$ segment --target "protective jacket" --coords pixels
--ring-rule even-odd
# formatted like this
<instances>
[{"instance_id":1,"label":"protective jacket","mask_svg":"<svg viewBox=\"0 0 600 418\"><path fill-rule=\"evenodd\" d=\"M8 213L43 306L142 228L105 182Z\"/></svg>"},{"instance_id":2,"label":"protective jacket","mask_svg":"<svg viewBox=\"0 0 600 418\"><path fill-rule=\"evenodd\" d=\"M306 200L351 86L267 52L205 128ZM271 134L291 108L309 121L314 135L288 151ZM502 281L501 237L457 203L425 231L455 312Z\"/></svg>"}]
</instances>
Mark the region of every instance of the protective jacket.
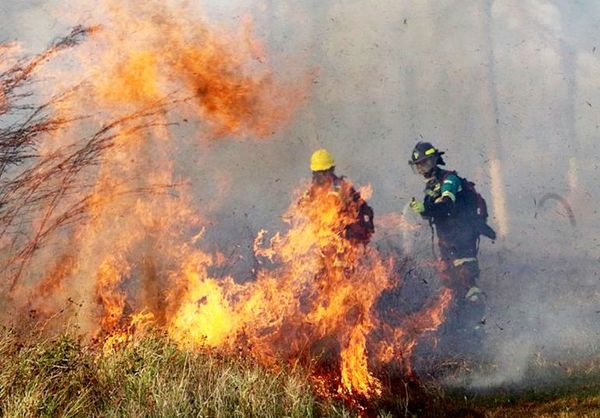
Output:
<instances>
[{"instance_id":1,"label":"protective jacket","mask_svg":"<svg viewBox=\"0 0 600 418\"><path fill-rule=\"evenodd\" d=\"M473 219L467 216L466 203L462 195L463 183L460 177L455 173L436 167L432 173L432 177L428 179L425 187L424 210L421 214L423 218L428 219L435 227L437 233L441 259L452 262L459 260L475 261L477 255L479 238L480 233Z\"/></svg>"},{"instance_id":2,"label":"protective jacket","mask_svg":"<svg viewBox=\"0 0 600 418\"><path fill-rule=\"evenodd\" d=\"M361 196L344 177L339 177L332 173L327 176L327 180L321 184L314 182L313 183L307 197L310 199L316 198L317 194L325 191L328 196L334 197L340 201L342 209L352 214L355 221L347 224L344 229L344 234L345 238L363 243L368 243L374 231L374 214L372 209Z\"/></svg>"}]
</instances>

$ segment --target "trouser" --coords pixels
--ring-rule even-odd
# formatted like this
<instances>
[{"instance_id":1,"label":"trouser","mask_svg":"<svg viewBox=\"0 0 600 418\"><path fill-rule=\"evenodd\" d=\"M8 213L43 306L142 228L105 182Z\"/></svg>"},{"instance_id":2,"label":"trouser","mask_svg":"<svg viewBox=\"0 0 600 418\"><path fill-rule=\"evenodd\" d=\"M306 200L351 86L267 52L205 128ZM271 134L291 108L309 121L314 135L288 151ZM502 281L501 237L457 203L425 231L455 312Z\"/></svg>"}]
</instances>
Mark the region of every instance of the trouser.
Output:
<instances>
[{"instance_id":1,"label":"trouser","mask_svg":"<svg viewBox=\"0 0 600 418\"><path fill-rule=\"evenodd\" d=\"M480 272L477 259L475 258L460 258L462 259L446 260L442 260L440 275L444 285L448 287L454 291L456 297L465 297L471 288L476 287Z\"/></svg>"},{"instance_id":2,"label":"trouser","mask_svg":"<svg viewBox=\"0 0 600 418\"><path fill-rule=\"evenodd\" d=\"M483 334L485 330L485 297L477 285L480 271L477 260L473 259L445 260L440 274L443 283L453 291L453 300L448 310L443 333L452 341L451 345L456 345L453 349L462 353L474 353L479 352L483 339Z\"/></svg>"}]
</instances>

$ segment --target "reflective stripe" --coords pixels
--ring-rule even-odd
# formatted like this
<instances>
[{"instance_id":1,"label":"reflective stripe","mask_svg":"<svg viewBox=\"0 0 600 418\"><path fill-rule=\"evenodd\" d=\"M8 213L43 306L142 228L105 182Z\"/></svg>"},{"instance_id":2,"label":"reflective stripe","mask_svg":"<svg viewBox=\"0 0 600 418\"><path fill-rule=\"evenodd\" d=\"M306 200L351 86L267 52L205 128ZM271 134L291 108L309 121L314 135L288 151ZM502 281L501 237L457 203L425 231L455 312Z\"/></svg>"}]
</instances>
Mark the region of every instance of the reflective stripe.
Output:
<instances>
[{"instance_id":1,"label":"reflective stripe","mask_svg":"<svg viewBox=\"0 0 600 418\"><path fill-rule=\"evenodd\" d=\"M435 153L436 152L435 148L431 148L425 151L425 155L430 155Z\"/></svg>"},{"instance_id":2,"label":"reflective stripe","mask_svg":"<svg viewBox=\"0 0 600 418\"><path fill-rule=\"evenodd\" d=\"M444 197L448 197L454 202L456 202L456 198L454 194L452 192L448 191L444 191L441 196L442 198Z\"/></svg>"},{"instance_id":3,"label":"reflective stripe","mask_svg":"<svg viewBox=\"0 0 600 418\"><path fill-rule=\"evenodd\" d=\"M451 184L455 183L451 180L448 179L444 180L444 184Z\"/></svg>"},{"instance_id":4,"label":"reflective stripe","mask_svg":"<svg viewBox=\"0 0 600 418\"><path fill-rule=\"evenodd\" d=\"M432 190L428 190L424 193L434 199L440 197L439 190L437 191Z\"/></svg>"},{"instance_id":5,"label":"reflective stripe","mask_svg":"<svg viewBox=\"0 0 600 418\"><path fill-rule=\"evenodd\" d=\"M476 301L477 300L479 295L483 293L482 292L480 288L476 286L472 286L468 291L466 295L465 294L465 299Z\"/></svg>"},{"instance_id":6,"label":"reflective stripe","mask_svg":"<svg viewBox=\"0 0 600 418\"><path fill-rule=\"evenodd\" d=\"M475 262L478 260L474 257L470 257L466 258L454 259L452 262L452 264L456 267L462 266L464 264L470 262Z\"/></svg>"}]
</instances>

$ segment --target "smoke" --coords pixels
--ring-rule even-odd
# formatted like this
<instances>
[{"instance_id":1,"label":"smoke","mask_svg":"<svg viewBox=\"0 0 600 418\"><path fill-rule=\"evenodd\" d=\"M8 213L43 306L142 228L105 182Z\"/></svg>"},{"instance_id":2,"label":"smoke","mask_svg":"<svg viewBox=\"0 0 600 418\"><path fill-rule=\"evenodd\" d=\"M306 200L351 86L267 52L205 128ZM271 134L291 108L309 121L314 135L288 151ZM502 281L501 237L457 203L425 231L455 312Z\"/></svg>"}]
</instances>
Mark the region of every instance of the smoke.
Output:
<instances>
[{"instance_id":1,"label":"smoke","mask_svg":"<svg viewBox=\"0 0 600 418\"><path fill-rule=\"evenodd\" d=\"M521 381L540 358L577 365L599 343L596 306L598 252L597 195L600 92L598 88L600 7L594 2L567 2L539 0L379 2L322 1L282 2L264 0L258 2L218 1L187 7L236 27L248 13L253 15L257 34L266 41L275 74L293 78L312 74L304 105L298 109L290 126L273 133L270 141L199 142L191 152L177 157L174 173L189 180L193 190L193 204L208 218L206 243L241 260L233 268L235 278L249 277L252 240L260 228L276 232L284 226L280 218L292 198L293 188L309 175L308 160L313 149L324 146L335 154L337 171L360 185L370 183L374 191L371 203L377 217L402 211L411 197L420 195L423 183L411 173L406 163L415 140L425 138L446 152L448 166L474 182L489 202L492 225L506 233L497 243L481 241L481 284L489 301L486 350L498 372L473 377L475 388ZM0 38L21 40L25 48L34 52L73 23L102 23L104 12L81 1L64 17L66 1L24 1L3 3ZM430 236L426 224L417 233L395 235L378 232L379 245L395 239L408 255L427 261ZM548 193L556 193L570 205L577 223L574 228L562 206L549 200L542 208L537 203ZM182 135L193 135L196 125L178 127ZM169 1L170 6L182 6L185 2Z\"/></svg>"}]
</instances>

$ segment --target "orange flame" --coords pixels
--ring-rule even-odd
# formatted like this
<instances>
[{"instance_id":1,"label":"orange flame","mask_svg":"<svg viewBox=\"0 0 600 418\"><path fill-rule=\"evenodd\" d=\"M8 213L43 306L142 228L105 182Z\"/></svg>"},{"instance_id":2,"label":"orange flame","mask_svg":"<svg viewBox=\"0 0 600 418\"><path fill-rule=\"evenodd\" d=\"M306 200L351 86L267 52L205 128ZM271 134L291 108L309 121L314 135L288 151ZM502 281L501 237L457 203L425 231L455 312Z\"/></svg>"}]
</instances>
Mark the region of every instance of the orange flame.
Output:
<instances>
[{"instance_id":1,"label":"orange flame","mask_svg":"<svg viewBox=\"0 0 600 418\"><path fill-rule=\"evenodd\" d=\"M381 393L382 384L369 370L368 338L371 331L382 325L373 307L381 292L395 283L391 260L383 261L375 250L343 237L344 228L356 219L359 204L349 199L350 184L338 195L317 188L315 193L305 193L288 210L285 217L291 228L284 234L277 234L264 246L265 231L260 231L255 242L255 253L280 267L273 270L260 270L255 281L237 284L230 278L219 280L208 277L206 268L210 262L209 258L186 270L186 282L188 287L184 300L169 326L170 335L183 345L194 347L203 345L232 348L244 340L251 348L251 354L270 363L283 356L296 361L305 357L322 358L331 366L337 364L339 379L338 393L370 397ZM428 309L409 319L414 330L391 329L389 337L394 339L377 342L377 351L391 354L377 361L391 361L394 355L409 357L418 337L424 332L436 329L442 321L451 294L445 291Z\"/></svg>"},{"instance_id":2,"label":"orange flame","mask_svg":"<svg viewBox=\"0 0 600 418\"><path fill-rule=\"evenodd\" d=\"M392 260L384 260L374 248L345 238L346 227L356 221L359 205L352 197L352 186L348 181L335 193L322 187L300 195L285 214L289 230L276 234L265 244L266 232L260 232L255 241L255 254L266 266L257 270L255 280L238 283L231 277L211 277L213 263L223 263L223 254L210 255L199 249L195 242L202 237L204 223L188 184L180 185L170 193L157 193L155 186L179 183L175 168L179 148L195 149L172 130L172 124L193 116L198 128L194 134L201 138L267 136L288 121L297 103L295 91L276 82L266 61L263 48L251 37L251 26L245 23L239 33L230 33L172 11L155 1L123 3L108 2L111 19L95 35L90 51L82 48L81 61L88 89L71 97L71 107L88 109L100 123L120 117L124 111L154 106L174 94L173 106L161 108L148 131L120 129L114 139L114 147L105 150L100 166L85 178L94 186L87 210L90 222L73 228L54 277L44 279L46 290L57 297L74 294L83 302L83 330L104 340L105 353L130 342L151 323L161 327L183 348L216 347L229 350L244 346L256 359L271 365L282 359L310 364L317 359L337 377L338 393L370 397L381 393L383 384L369 369L369 363L409 357L420 334L440 325L451 294L445 291L427 310L406 320L402 328L393 328L379 319L375 307L381 292L397 283ZM45 145L50 149L74 142L86 127L82 125L69 135ZM373 330L382 328L386 338L371 342ZM44 304L42 292L33 293L39 304ZM142 197L131 190L153 190ZM29 275L36 280L40 271L32 270ZM370 189L362 189L363 198L370 194Z\"/></svg>"},{"instance_id":3,"label":"orange flame","mask_svg":"<svg viewBox=\"0 0 600 418\"><path fill-rule=\"evenodd\" d=\"M107 260L99 266L97 278L97 292L99 303L103 308L104 311L100 323L102 330L113 330L118 325L124 310L126 295L117 287L121 282L123 271L112 262Z\"/></svg>"}]
</instances>

